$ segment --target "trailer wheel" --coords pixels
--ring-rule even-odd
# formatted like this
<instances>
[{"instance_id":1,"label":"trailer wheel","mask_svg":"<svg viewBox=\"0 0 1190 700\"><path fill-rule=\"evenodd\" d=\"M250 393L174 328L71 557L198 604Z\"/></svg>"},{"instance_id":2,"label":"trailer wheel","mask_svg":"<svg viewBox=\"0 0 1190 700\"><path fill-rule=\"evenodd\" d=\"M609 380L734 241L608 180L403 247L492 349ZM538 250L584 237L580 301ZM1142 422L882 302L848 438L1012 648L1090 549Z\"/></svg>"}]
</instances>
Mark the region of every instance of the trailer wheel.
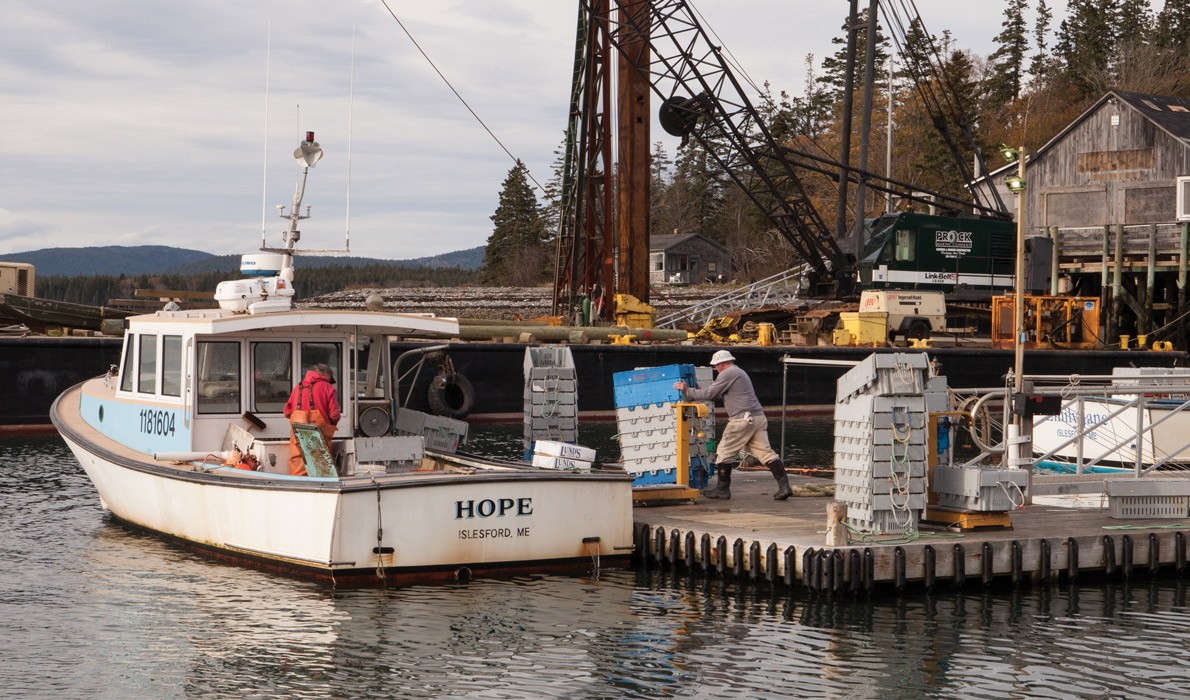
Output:
<instances>
[{"instance_id":1,"label":"trailer wheel","mask_svg":"<svg viewBox=\"0 0 1190 700\"><path fill-rule=\"evenodd\" d=\"M921 340L929 337L931 330L930 325L927 321L921 320L915 320L910 324L906 333L906 338Z\"/></svg>"},{"instance_id":2,"label":"trailer wheel","mask_svg":"<svg viewBox=\"0 0 1190 700\"><path fill-rule=\"evenodd\" d=\"M461 419L468 415L474 406L474 390L470 381L462 374L458 372L440 374L431 381L427 395L428 406L433 414Z\"/></svg>"}]
</instances>

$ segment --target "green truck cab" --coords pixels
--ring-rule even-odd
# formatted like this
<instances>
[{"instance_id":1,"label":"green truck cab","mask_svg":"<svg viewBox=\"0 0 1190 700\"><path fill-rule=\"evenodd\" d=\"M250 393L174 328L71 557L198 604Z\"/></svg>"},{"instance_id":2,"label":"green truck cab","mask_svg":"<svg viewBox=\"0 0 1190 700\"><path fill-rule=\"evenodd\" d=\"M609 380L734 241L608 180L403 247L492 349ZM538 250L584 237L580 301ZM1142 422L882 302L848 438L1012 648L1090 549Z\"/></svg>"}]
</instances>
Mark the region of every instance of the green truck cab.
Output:
<instances>
[{"instance_id":1,"label":"green truck cab","mask_svg":"<svg viewBox=\"0 0 1190 700\"><path fill-rule=\"evenodd\" d=\"M870 236L859 264L859 289L943 290L950 299L984 299L1013 290L1016 223L1003 220L940 216L907 212L885 215L870 221ZM1026 239L1026 274L1027 292L1048 288L1052 247L1048 238Z\"/></svg>"}]
</instances>

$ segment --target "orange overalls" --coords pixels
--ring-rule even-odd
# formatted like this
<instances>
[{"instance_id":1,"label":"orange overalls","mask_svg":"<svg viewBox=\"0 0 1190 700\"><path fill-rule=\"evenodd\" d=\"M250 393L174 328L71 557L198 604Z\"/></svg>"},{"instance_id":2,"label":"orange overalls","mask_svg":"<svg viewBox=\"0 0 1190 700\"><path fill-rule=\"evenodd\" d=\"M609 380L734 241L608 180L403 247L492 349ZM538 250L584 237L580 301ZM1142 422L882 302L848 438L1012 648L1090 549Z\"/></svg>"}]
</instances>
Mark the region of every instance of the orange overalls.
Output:
<instances>
[{"instance_id":1,"label":"orange overalls","mask_svg":"<svg viewBox=\"0 0 1190 700\"><path fill-rule=\"evenodd\" d=\"M314 404L311 385L303 382L298 388L295 410L291 414L289 418L291 423L308 423L316 425L324 437L329 451L337 426L328 422L321 411L313 408ZM291 449L290 461L290 474L297 476L307 475L306 468L303 455L295 434L291 427L290 445ZM302 408L303 403L308 408Z\"/></svg>"}]
</instances>

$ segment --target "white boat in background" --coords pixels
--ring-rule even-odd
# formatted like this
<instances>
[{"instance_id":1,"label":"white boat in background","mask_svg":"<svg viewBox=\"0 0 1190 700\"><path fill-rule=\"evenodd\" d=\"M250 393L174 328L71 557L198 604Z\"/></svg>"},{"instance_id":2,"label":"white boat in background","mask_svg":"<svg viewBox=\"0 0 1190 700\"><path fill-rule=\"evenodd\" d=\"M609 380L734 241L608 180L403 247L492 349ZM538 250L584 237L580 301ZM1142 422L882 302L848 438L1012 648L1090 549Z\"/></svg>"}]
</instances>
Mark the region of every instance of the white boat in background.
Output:
<instances>
[{"instance_id":1,"label":"white boat in background","mask_svg":"<svg viewBox=\"0 0 1190 700\"><path fill-rule=\"evenodd\" d=\"M1081 424L1083 435L1081 456L1083 463L1094 463L1099 470L1134 470L1139 456L1142 467L1158 465L1174 468L1190 468L1190 397L1183 389L1190 384L1190 368L1138 368L1124 367L1114 369L1109 387L1123 389L1145 383L1143 404L1139 406L1135 395L1092 395L1063 399L1059 415L1034 417L1033 437L1033 454L1046 457L1042 462L1073 465L1079 458L1077 435Z\"/></svg>"},{"instance_id":2,"label":"white boat in background","mask_svg":"<svg viewBox=\"0 0 1190 700\"><path fill-rule=\"evenodd\" d=\"M97 489L102 505L118 519L222 558L263 568L342 584L401 584L512 572L573 571L626 563L632 552L631 476L619 470L577 473L476 457L452 451L466 433L465 424L442 441L444 419L396 409L398 375L388 348L393 338L458 332L456 319L374 311L309 310L294 307L292 281L299 208L309 168L322 154L311 132L294 155L304 167L295 196L284 247L244 258L243 271L254 276L218 285L221 309L160 311L128 318L119 369L69 388L53 403L51 419ZM339 380L342 416L328 452L320 438L306 445L309 476L289 475L290 426L282 411L292 389L310 366L327 363ZM393 426L413 421L412 435L394 436ZM440 421L421 430L424 420Z\"/></svg>"}]
</instances>

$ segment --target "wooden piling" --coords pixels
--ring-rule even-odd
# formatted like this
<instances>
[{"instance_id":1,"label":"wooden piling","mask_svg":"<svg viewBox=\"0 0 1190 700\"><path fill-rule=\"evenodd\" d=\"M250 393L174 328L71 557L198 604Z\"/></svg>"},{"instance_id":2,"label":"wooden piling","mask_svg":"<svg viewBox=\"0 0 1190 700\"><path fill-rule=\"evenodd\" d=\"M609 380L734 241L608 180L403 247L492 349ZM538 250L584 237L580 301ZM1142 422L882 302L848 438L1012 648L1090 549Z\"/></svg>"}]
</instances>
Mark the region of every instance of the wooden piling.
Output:
<instances>
[{"instance_id":1,"label":"wooden piling","mask_svg":"<svg viewBox=\"0 0 1190 700\"><path fill-rule=\"evenodd\" d=\"M1122 297L1123 252L1124 240L1124 228L1122 224L1117 224L1115 228L1115 238L1113 268L1111 325L1109 333L1109 340L1113 341L1120 336L1120 316Z\"/></svg>"}]
</instances>

